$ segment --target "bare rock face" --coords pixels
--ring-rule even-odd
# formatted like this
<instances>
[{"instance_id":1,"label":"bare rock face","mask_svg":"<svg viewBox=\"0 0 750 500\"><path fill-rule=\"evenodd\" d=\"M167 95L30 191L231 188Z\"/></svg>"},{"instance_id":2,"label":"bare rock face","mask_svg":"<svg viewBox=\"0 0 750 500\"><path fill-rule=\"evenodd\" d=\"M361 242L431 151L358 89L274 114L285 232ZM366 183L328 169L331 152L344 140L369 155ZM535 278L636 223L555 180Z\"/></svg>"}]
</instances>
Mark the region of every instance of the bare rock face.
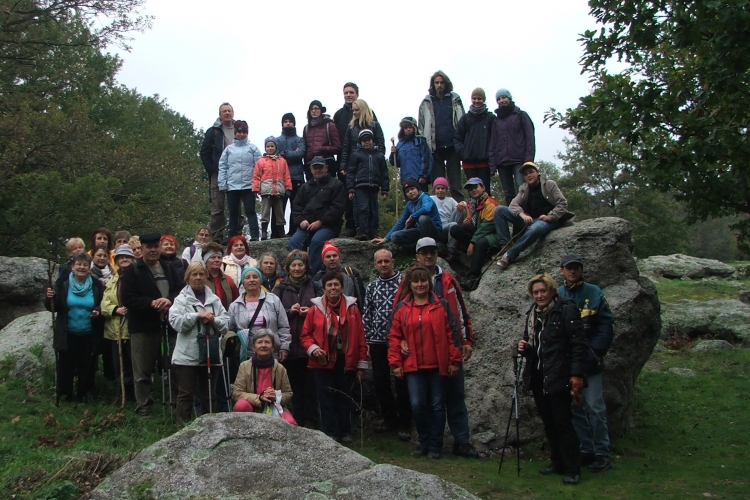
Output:
<instances>
[{"instance_id":1,"label":"bare rock face","mask_svg":"<svg viewBox=\"0 0 750 500\"><path fill-rule=\"evenodd\" d=\"M0 256L0 295L0 328L4 327L18 317L45 309L43 304L44 292L48 283L47 260L35 257L6 257ZM52 279L56 279L56 270Z\"/></svg>"},{"instance_id":2,"label":"bare rock face","mask_svg":"<svg viewBox=\"0 0 750 500\"><path fill-rule=\"evenodd\" d=\"M705 301L697 301L684 299L672 304L662 304L663 328L661 338L667 340L673 336L678 335L696 338L723 340L734 342L739 342L745 345L750 344L750 305L736 300L717 299Z\"/></svg>"},{"instance_id":3,"label":"bare rock face","mask_svg":"<svg viewBox=\"0 0 750 500\"><path fill-rule=\"evenodd\" d=\"M601 287L607 297L615 317L615 338L605 362L605 397L608 408L609 433L621 434L631 426L631 412L635 381L657 342L660 331L660 308L656 290L650 280L640 277L632 253L631 227L627 221L617 218L601 218L588 220L554 231L528 249L505 272L493 264L485 274L476 290L466 294L469 309L473 319L477 338L473 356L465 365L468 406L472 435L483 435L490 431L498 433L498 439L486 445L490 449L501 446L511 401L514 376L513 367L517 344L523 333L525 316L532 302L526 291L526 284L535 274L548 272L562 285L563 280L559 273L560 257L574 252L584 260L584 279ZM520 397L521 441L543 434L543 430L531 395ZM474 441L477 447L484 448L483 443Z\"/></svg>"},{"instance_id":4,"label":"bare rock face","mask_svg":"<svg viewBox=\"0 0 750 500\"><path fill-rule=\"evenodd\" d=\"M667 256L654 256L644 259L639 260L637 264L640 272L647 275L658 276L670 279L680 279L684 278L693 279L699 279L713 276L723 278L732 278L736 276L736 269L717 260L700 258L681 254L674 254Z\"/></svg>"},{"instance_id":5,"label":"bare rock face","mask_svg":"<svg viewBox=\"0 0 750 500\"><path fill-rule=\"evenodd\" d=\"M41 377L43 365L54 365L55 356L52 344L52 327L51 312L44 311L23 316L13 321L0 331L0 359L10 356L15 357L16 361L10 375L17 378L33 380Z\"/></svg>"},{"instance_id":6,"label":"bare rock face","mask_svg":"<svg viewBox=\"0 0 750 500\"><path fill-rule=\"evenodd\" d=\"M95 499L171 498L298 499L389 499L393 498L428 499L466 499L477 498L465 490L438 477L388 465L379 465L330 439L321 432L289 425L281 419L249 413L224 413L203 416L173 435L150 446L102 482L87 498Z\"/></svg>"}]
</instances>

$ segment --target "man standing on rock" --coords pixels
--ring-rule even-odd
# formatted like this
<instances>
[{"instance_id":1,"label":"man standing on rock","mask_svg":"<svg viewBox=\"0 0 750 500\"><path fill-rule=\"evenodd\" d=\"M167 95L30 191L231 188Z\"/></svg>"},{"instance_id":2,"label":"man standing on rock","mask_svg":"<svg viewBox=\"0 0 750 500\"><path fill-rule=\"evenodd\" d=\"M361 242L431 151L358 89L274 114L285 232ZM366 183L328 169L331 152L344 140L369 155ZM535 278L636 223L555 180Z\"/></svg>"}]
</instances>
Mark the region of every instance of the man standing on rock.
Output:
<instances>
[{"instance_id":1,"label":"man standing on rock","mask_svg":"<svg viewBox=\"0 0 750 500\"><path fill-rule=\"evenodd\" d=\"M167 326L166 317L174 300L184 286L183 277L177 275L167 260L161 257L160 246L161 235L157 233L147 233L140 236L142 248L142 256L126 269L121 278L122 305L127 308L128 329L131 337L131 351L137 408L136 413L142 416L150 416L153 402L151 396L152 378L156 362L160 354L163 330Z\"/></svg>"},{"instance_id":2,"label":"man standing on rock","mask_svg":"<svg viewBox=\"0 0 750 500\"><path fill-rule=\"evenodd\" d=\"M611 468L606 406L603 393L603 362L613 340L613 316L603 292L598 286L586 282L582 279L583 269L583 262L580 256L572 254L562 257L560 272L565 281L564 286L559 287L558 292L561 298L573 299L581 312L581 317L588 347L588 368L586 376L587 385L582 392L584 402L582 406L572 405L572 414L573 424L580 441L581 465L589 465L590 472L602 472Z\"/></svg>"},{"instance_id":3,"label":"man standing on rock","mask_svg":"<svg viewBox=\"0 0 750 500\"><path fill-rule=\"evenodd\" d=\"M453 91L453 84L444 72L438 71L431 76L429 92L420 105L418 117L418 135L425 138L433 153L434 166L432 172L432 179L445 176L449 182L451 190L451 196L458 202L465 200L461 190L462 178L460 155L456 152L453 141L458 123L465 112L460 96Z\"/></svg>"},{"instance_id":4,"label":"man standing on rock","mask_svg":"<svg viewBox=\"0 0 750 500\"><path fill-rule=\"evenodd\" d=\"M467 362L471 357L474 340L473 326L459 284L454 276L437 265L437 243L433 238L425 237L417 241L416 248L416 259L419 265L424 266L432 275L433 286L434 292L448 303L461 331L463 361ZM455 377L442 377L444 398L446 405L447 421L451 432L454 438L453 451L454 455L470 458L478 458L479 454L470 443L468 412L465 402L465 391L464 370L462 362Z\"/></svg>"},{"instance_id":5,"label":"man standing on rock","mask_svg":"<svg viewBox=\"0 0 750 500\"><path fill-rule=\"evenodd\" d=\"M233 107L226 102L219 107L219 117L212 126L207 129L200 151L200 156L210 183L210 197L211 207L209 224L212 235L213 241L221 243L223 238L223 231L226 226L225 209L225 194L219 190L218 179L218 163L225 148L234 142L234 114Z\"/></svg>"}]
</instances>

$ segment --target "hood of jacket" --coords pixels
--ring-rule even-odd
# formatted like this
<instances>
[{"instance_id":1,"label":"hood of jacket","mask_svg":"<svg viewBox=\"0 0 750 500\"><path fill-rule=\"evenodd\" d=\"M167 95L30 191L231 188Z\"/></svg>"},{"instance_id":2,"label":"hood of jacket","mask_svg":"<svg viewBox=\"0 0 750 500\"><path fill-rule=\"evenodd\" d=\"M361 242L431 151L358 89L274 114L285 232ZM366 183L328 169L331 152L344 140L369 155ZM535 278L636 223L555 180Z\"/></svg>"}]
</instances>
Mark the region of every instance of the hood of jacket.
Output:
<instances>
[{"instance_id":1,"label":"hood of jacket","mask_svg":"<svg viewBox=\"0 0 750 500\"><path fill-rule=\"evenodd\" d=\"M312 304L314 304L321 312L325 314L325 308L322 301L323 297L316 297L311 299ZM343 298L346 302L347 310L353 305L357 303L356 297L353 297L344 295Z\"/></svg>"}]
</instances>

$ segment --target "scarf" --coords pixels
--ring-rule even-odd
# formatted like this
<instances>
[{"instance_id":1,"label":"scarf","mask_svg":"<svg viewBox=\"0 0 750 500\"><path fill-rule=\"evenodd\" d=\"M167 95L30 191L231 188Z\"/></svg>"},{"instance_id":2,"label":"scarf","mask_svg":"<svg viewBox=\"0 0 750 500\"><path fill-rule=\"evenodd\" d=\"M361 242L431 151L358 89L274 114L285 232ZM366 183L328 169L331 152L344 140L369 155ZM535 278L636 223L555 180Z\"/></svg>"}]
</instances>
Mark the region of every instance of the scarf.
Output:
<instances>
[{"instance_id":1,"label":"scarf","mask_svg":"<svg viewBox=\"0 0 750 500\"><path fill-rule=\"evenodd\" d=\"M484 114L486 113L488 108L487 108L486 104L484 104L480 107L476 107L472 104L469 108L469 112L473 114L479 115Z\"/></svg>"},{"instance_id":2,"label":"scarf","mask_svg":"<svg viewBox=\"0 0 750 500\"><path fill-rule=\"evenodd\" d=\"M242 259L238 259L234 254L230 254L230 259L238 266L242 269L247 263L249 260L249 255L246 254Z\"/></svg>"},{"instance_id":3,"label":"scarf","mask_svg":"<svg viewBox=\"0 0 750 500\"><path fill-rule=\"evenodd\" d=\"M535 305L528 317L527 330L530 339L528 340L536 352L538 359L536 369L541 371L542 367L542 341L541 336L549 313L555 306L559 300L559 296L556 296L547 306L540 308ZM539 335L537 336L536 325L539 324Z\"/></svg>"},{"instance_id":4,"label":"scarf","mask_svg":"<svg viewBox=\"0 0 750 500\"><path fill-rule=\"evenodd\" d=\"M93 286L93 280L91 275L87 275L86 279L83 284L77 281L73 272L71 272L69 276L69 288L71 292L78 296L84 296L88 294L91 290Z\"/></svg>"},{"instance_id":5,"label":"scarf","mask_svg":"<svg viewBox=\"0 0 750 500\"><path fill-rule=\"evenodd\" d=\"M506 106L500 106L497 110L496 108L495 112L499 119L500 118L504 118L510 115L515 109L515 105L513 101L512 101Z\"/></svg>"},{"instance_id":6,"label":"scarf","mask_svg":"<svg viewBox=\"0 0 750 500\"><path fill-rule=\"evenodd\" d=\"M287 128L282 128L282 135L289 137L293 137L296 136L296 127L285 127Z\"/></svg>"},{"instance_id":7,"label":"scarf","mask_svg":"<svg viewBox=\"0 0 750 500\"><path fill-rule=\"evenodd\" d=\"M347 310L345 298L342 296L338 304L334 305L330 304L327 297L323 296L322 300L325 310L325 332L327 336L327 351L329 363L335 364L336 360L338 339L340 335L343 335L343 329L346 323Z\"/></svg>"},{"instance_id":8,"label":"scarf","mask_svg":"<svg viewBox=\"0 0 750 500\"><path fill-rule=\"evenodd\" d=\"M322 122L322 114L321 117L317 118L311 118L309 121L309 125L312 129L312 127L316 127L318 125Z\"/></svg>"},{"instance_id":9,"label":"scarf","mask_svg":"<svg viewBox=\"0 0 750 500\"><path fill-rule=\"evenodd\" d=\"M90 273L96 277L103 285L106 285L113 275L113 270L110 264L108 263L102 268L92 263L90 270Z\"/></svg>"},{"instance_id":10,"label":"scarf","mask_svg":"<svg viewBox=\"0 0 750 500\"><path fill-rule=\"evenodd\" d=\"M472 223L474 227L478 227L479 223L479 219L481 212L481 208L480 208L488 196L487 192L484 192L479 200L471 199L469 203L472 216Z\"/></svg>"},{"instance_id":11,"label":"scarf","mask_svg":"<svg viewBox=\"0 0 750 500\"><path fill-rule=\"evenodd\" d=\"M278 154L273 154L273 155L266 153L264 153L263 156L266 157L270 158L274 160L276 160L278 158Z\"/></svg>"},{"instance_id":12,"label":"scarf","mask_svg":"<svg viewBox=\"0 0 750 500\"><path fill-rule=\"evenodd\" d=\"M302 277L298 278L293 277L291 274L288 274L288 277L291 284L294 288L298 290L307 282L308 278L309 278L307 274L303 275Z\"/></svg>"},{"instance_id":13,"label":"scarf","mask_svg":"<svg viewBox=\"0 0 750 500\"><path fill-rule=\"evenodd\" d=\"M260 360L254 352L251 358L251 360L254 367L259 368L266 368L274 366L274 357L270 356L268 360Z\"/></svg>"}]
</instances>

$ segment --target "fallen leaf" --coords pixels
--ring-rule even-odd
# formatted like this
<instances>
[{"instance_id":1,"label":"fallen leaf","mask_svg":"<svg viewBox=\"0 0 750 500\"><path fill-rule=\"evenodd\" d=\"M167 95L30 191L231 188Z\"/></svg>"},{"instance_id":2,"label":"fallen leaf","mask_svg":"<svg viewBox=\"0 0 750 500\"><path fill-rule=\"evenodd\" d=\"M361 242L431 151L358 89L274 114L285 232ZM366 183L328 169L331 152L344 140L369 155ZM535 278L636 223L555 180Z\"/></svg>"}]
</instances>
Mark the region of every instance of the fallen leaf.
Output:
<instances>
[{"instance_id":1,"label":"fallen leaf","mask_svg":"<svg viewBox=\"0 0 750 500\"><path fill-rule=\"evenodd\" d=\"M18 416L14 418L11 421L11 423L15 423L14 424L19 422L20 420L20 416Z\"/></svg>"}]
</instances>

